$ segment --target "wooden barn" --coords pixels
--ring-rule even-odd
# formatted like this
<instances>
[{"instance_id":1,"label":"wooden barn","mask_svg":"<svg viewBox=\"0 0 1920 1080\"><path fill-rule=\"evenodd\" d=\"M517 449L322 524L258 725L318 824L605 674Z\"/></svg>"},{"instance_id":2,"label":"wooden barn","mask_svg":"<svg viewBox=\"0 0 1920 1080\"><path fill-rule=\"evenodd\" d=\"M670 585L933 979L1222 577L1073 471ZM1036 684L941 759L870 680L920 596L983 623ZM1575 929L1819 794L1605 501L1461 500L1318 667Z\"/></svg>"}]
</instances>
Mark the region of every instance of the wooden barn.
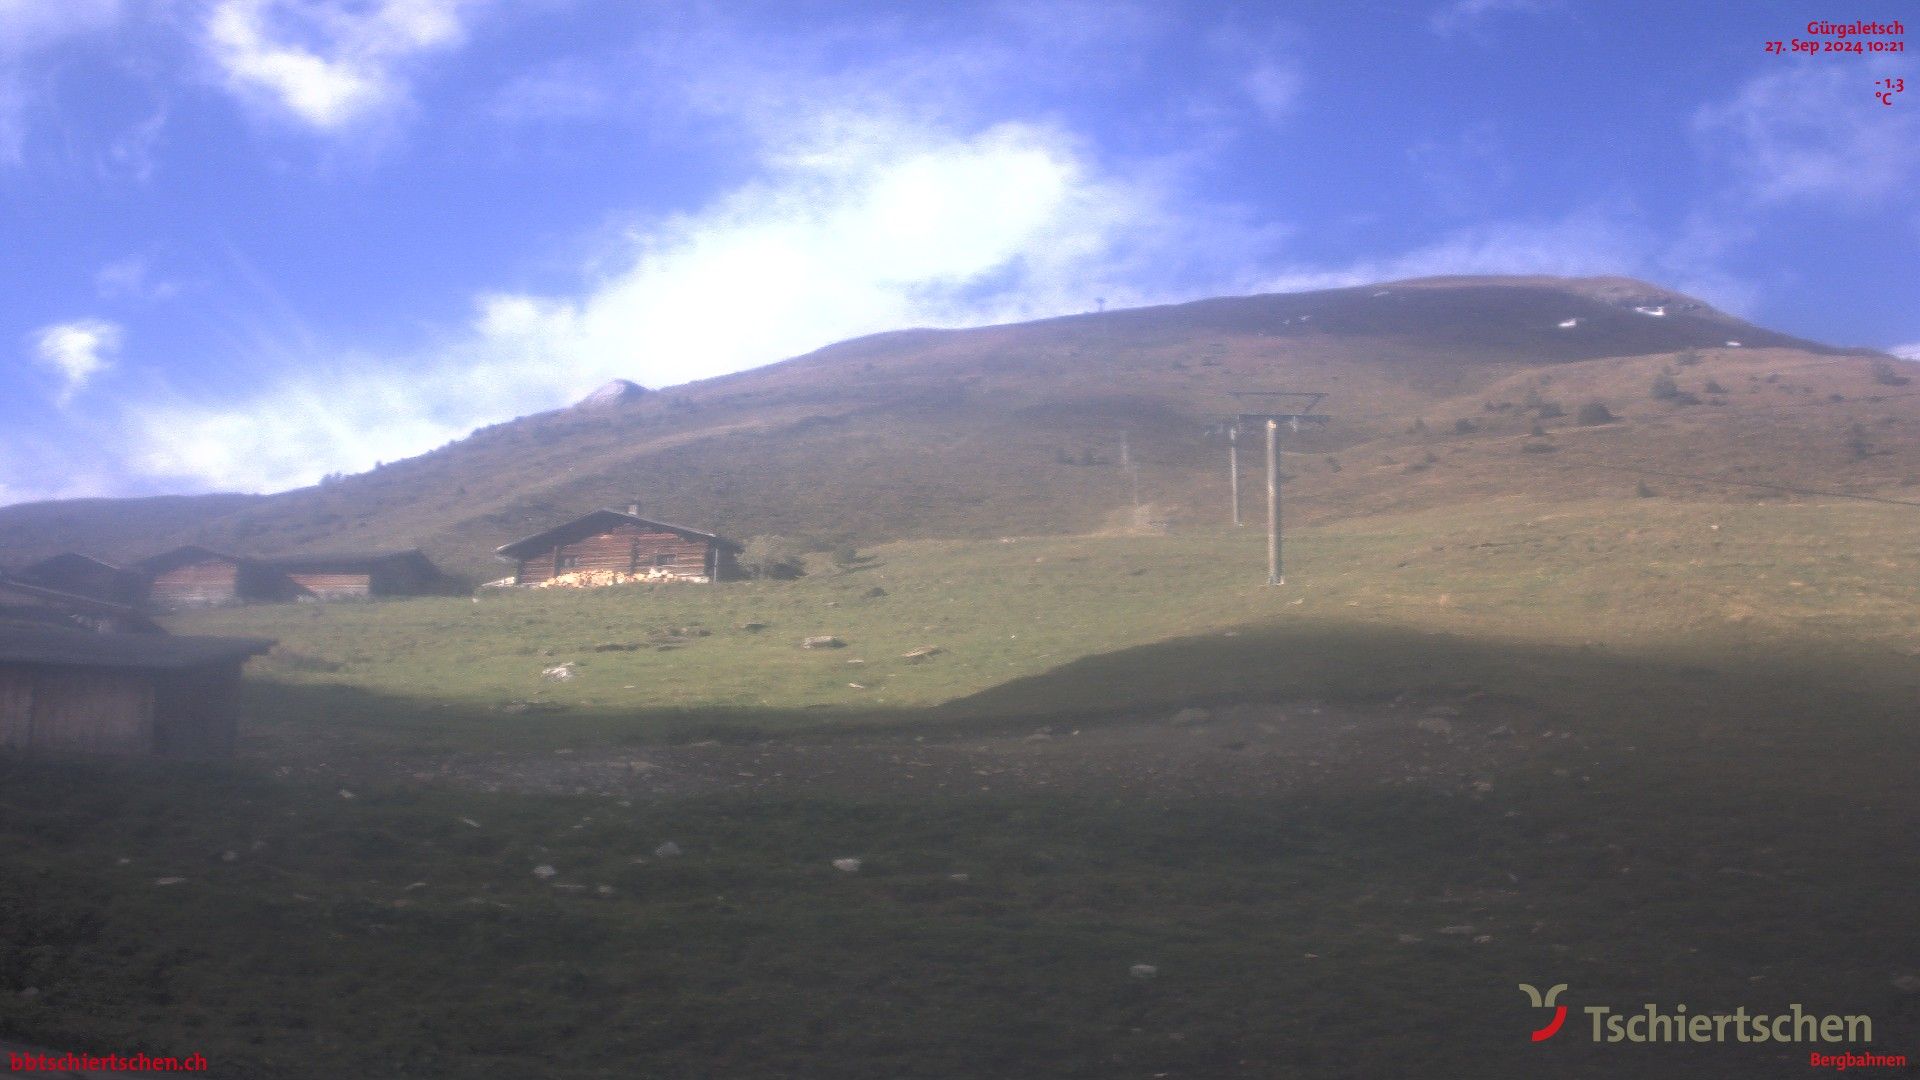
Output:
<instances>
[{"instance_id":1,"label":"wooden barn","mask_svg":"<svg viewBox=\"0 0 1920 1080\"><path fill-rule=\"evenodd\" d=\"M297 599L329 600L378 596L417 595L447 591L448 579L420 550L412 549L404 551L282 556L246 560L262 579L285 578Z\"/></svg>"},{"instance_id":2,"label":"wooden barn","mask_svg":"<svg viewBox=\"0 0 1920 1080\"><path fill-rule=\"evenodd\" d=\"M624 511L606 508L496 549L496 556L515 565L514 584L526 586L557 584L595 585L653 581L710 582L739 577L737 558L742 545L705 531L639 517L637 506Z\"/></svg>"},{"instance_id":3,"label":"wooden barn","mask_svg":"<svg viewBox=\"0 0 1920 1080\"><path fill-rule=\"evenodd\" d=\"M11 575L13 580L75 596L86 597L115 604L136 605L142 601L145 585L144 576L136 571L119 567L84 554L66 553L45 559L22 568Z\"/></svg>"},{"instance_id":4,"label":"wooden barn","mask_svg":"<svg viewBox=\"0 0 1920 1080\"><path fill-rule=\"evenodd\" d=\"M274 644L267 640L100 633L57 627L33 627L0 623L0 747L71 752L156 755L191 758L217 758L231 755L237 730L237 690L245 660L265 652Z\"/></svg>"},{"instance_id":5,"label":"wooden barn","mask_svg":"<svg viewBox=\"0 0 1920 1080\"><path fill-rule=\"evenodd\" d=\"M175 611L248 602L278 602L400 595L418 595L449 591L450 581L420 550L262 557L239 556L190 545L159 554L137 565L145 575L145 605L155 611Z\"/></svg>"},{"instance_id":6,"label":"wooden barn","mask_svg":"<svg viewBox=\"0 0 1920 1080\"><path fill-rule=\"evenodd\" d=\"M59 591L0 575L0 624L18 624L75 628L97 632L134 633L164 633L161 627L139 609L132 606Z\"/></svg>"},{"instance_id":7,"label":"wooden barn","mask_svg":"<svg viewBox=\"0 0 1920 1080\"><path fill-rule=\"evenodd\" d=\"M144 603L153 610L169 611L237 604L243 597L243 574L245 559L195 545L185 545L146 559L135 565L146 580Z\"/></svg>"}]
</instances>

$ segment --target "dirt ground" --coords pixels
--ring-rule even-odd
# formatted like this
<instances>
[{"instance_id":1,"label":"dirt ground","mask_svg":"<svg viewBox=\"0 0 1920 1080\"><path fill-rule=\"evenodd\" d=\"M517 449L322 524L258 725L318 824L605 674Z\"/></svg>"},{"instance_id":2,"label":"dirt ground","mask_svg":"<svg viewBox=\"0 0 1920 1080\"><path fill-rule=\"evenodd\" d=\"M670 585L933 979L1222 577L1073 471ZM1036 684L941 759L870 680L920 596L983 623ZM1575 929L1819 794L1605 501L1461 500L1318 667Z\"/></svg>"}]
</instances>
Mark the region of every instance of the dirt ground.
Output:
<instances>
[{"instance_id":1,"label":"dirt ground","mask_svg":"<svg viewBox=\"0 0 1920 1080\"><path fill-rule=\"evenodd\" d=\"M1491 792L1493 776L1519 761L1581 747L1578 733L1553 729L1530 703L1466 691L1355 707L1316 702L1249 704L1045 727L1023 733L980 736L854 736L735 745L704 742L611 753L563 750L541 755L457 755L397 762L383 779L451 783L485 790L604 795L632 800L727 793L882 795L1047 792L1165 797L1187 795L1252 795L1371 784L1405 784L1475 796Z\"/></svg>"}]
</instances>

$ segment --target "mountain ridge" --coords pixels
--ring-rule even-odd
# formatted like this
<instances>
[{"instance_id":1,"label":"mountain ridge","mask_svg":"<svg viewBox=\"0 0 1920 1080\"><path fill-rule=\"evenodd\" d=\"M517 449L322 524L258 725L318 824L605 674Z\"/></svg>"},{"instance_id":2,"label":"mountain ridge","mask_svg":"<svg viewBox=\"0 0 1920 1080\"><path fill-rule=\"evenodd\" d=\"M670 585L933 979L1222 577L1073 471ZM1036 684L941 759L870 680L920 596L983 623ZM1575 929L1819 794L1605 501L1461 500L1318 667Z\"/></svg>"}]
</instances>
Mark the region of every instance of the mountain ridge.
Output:
<instances>
[{"instance_id":1,"label":"mountain ridge","mask_svg":"<svg viewBox=\"0 0 1920 1080\"><path fill-rule=\"evenodd\" d=\"M186 541L270 554L348 547L421 547L458 571L492 577L494 545L602 505L627 505L732 535L798 534L818 543L872 543L901 537L1085 531L1133 522L1132 477L1117 466L1122 436L1138 469L1145 519L1211 522L1226 495L1219 427L1239 389L1326 391L1332 424L1289 440L1289 460L1308 520L1492 491L1554 497L1538 485L1559 451L1629 439L1607 451L1672 465L1701 455L1747 474L1879 488L1899 483L1886 458L1904 456L1919 414L1875 374L1882 354L1825 345L1758 327L1670 289L1629 278L1443 277L1295 293L1227 297L963 329L903 329L850 339L766 367L642 393L596 391L621 400L601 407L569 406L489 426L438 450L325 484L266 496L208 496L198 516L176 502L160 515L134 503L0 507L0 563L71 549L123 560ZM1875 396L1894 409L1895 425L1879 424L1871 452L1836 462L1793 461L1755 441L1756 416L1839 446ZM1573 415L1588 399L1606 402L1623 424L1581 428ZM1700 405L1649 394L1663 376ZM1556 491L1592 493L1593 484L1561 476Z\"/></svg>"}]
</instances>

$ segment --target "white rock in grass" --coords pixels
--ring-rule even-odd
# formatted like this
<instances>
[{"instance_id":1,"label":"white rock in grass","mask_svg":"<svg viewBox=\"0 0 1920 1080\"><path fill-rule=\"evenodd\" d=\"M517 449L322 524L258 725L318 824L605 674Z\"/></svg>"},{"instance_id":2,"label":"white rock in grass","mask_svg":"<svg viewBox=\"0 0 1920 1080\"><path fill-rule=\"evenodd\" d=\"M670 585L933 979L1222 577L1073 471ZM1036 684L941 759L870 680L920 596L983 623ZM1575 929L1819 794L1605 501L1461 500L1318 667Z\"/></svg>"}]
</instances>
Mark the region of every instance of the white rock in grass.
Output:
<instances>
[{"instance_id":1,"label":"white rock in grass","mask_svg":"<svg viewBox=\"0 0 1920 1080\"><path fill-rule=\"evenodd\" d=\"M160 877L154 881L154 886L170 886L185 882L187 878L176 876Z\"/></svg>"},{"instance_id":2,"label":"white rock in grass","mask_svg":"<svg viewBox=\"0 0 1920 1080\"><path fill-rule=\"evenodd\" d=\"M655 850L655 856L664 858L679 856L684 853L678 844L672 841L668 841L659 845Z\"/></svg>"},{"instance_id":3,"label":"white rock in grass","mask_svg":"<svg viewBox=\"0 0 1920 1080\"><path fill-rule=\"evenodd\" d=\"M1156 977L1159 969L1154 965L1142 963L1135 963L1128 969L1131 977L1144 980Z\"/></svg>"},{"instance_id":4,"label":"white rock in grass","mask_svg":"<svg viewBox=\"0 0 1920 1080\"><path fill-rule=\"evenodd\" d=\"M542 880L549 880L557 875L557 870L552 865L542 864L534 868L532 872L534 875Z\"/></svg>"},{"instance_id":5,"label":"white rock in grass","mask_svg":"<svg viewBox=\"0 0 1920 1080\"><path fill-rule=\"evenodd\" d=\"M852 873L859 871L862 865L862 859L854 857L845 857L832 860L832 865L843 872Z\"/></svg>"}]
</instances>

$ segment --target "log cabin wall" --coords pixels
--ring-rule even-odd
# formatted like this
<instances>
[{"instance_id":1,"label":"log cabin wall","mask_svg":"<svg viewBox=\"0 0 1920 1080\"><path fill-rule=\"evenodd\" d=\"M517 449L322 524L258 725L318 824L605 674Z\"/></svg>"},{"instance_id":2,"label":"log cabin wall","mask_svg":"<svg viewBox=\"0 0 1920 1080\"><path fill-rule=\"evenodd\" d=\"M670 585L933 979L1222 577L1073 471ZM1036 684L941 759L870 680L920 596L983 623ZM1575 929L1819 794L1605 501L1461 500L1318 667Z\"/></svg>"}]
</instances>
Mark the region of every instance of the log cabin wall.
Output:
<instances>
[{"instance_id":1,"label":"log cabin wall","mask_svg":"<svg viewBox=\"0 0 1920 1080\"><path fill-rule=\"evenodd\" d=\"M94 753L144 753L153 750L154 680L151 673L100 668L8 665L0 679L0 734L9 746Z\"/></svg>"},{"instance_id":2,"label":"log cabin wall","mask_svg":"<svg viewBox=\"0 0 1920 1080\"><path fill-rule=\"evenodd\" d=\"M681 577L704 577L708 574L710 541L632 524L622 524L520 561L519 584L537 584L562 573L582 571L646 572L655 568Z\"/></svg>"},{"instance_id":3,"label":"log cabin wall","mask_svg":"<svg viewBox=\"0 0 1920 1080\"><path fill-rule=\"evenodd\" d=\"M338 573L292 572L287 575L294 584L314 598L325 600L365 597L372 594L372 575L368 573Z\"/></svg>"},{"instance_id":4,"label":"log cabin wall","mask_svg":"<svg viewBox=\"0 0 1920 1080\"><path fill-rule=\"evenodd\" d=\"M163 610L218 606L234 603L239 599L239 566L231 560L208 559L172 568L155 576L148 589L149 604Z\"/></svg>"}]
</instances>

